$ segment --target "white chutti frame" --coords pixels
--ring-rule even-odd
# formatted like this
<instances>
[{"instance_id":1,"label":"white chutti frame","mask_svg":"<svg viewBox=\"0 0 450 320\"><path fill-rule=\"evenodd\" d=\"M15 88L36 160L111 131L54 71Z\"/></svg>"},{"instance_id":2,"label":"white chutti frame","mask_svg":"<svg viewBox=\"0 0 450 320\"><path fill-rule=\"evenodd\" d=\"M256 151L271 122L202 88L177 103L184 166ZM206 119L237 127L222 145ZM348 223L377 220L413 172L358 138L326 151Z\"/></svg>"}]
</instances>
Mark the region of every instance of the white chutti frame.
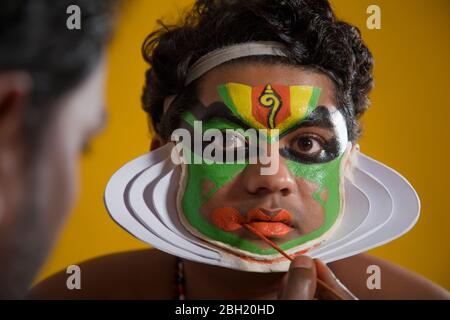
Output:
<instances>
[{"instance_id":1,"label":"white chutti frame","mask_svg":"<svg viewBox=\"0 0 450 320\"><path fill-rule=\"evenodd\" d=\"M180 223L176 209L176 197L178 182L180 178L180 168L173 165L170 159L172 144L168 144L163 147L142 156L126 164L113 175L107 185L104 198L106 207L114 221L135 237L162 251L188 260L235 269L239 268L226 259L227 255L218 248L197 238L187 231ZM321 259L327 263L354 255L376 247L398 238L411 229L419 218L420 206L419 198L410 184L397 172L357 151L353 181L345 180L345 207L341 223L327 242L309 252L309 256ZM276 268L276 271L286 271L288 262Z\"/></svg>"}]
</instances>

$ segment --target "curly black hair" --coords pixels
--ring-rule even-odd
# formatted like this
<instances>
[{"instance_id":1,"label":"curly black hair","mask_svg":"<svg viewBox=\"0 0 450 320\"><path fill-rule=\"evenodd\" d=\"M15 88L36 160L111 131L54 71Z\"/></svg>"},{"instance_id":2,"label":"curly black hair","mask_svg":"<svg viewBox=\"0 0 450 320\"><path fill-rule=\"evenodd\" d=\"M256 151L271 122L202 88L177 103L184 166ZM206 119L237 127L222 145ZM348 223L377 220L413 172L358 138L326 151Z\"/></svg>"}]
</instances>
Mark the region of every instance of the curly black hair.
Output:
<instances>
[{"instance_id":1,"label":"curly black hair","mask_svg":"<svg viewBox=\"0 0 450 320\"><path fill-rule=\"evenodd\" d=\"M51 102L78 85L93 69L100 57L106 44L112 35L116 13L118 9L120 0L2 0L0 4L0 72L11 70L19 70L27 72L33 81L30 103L25 112L26 129L29 133L30 139L34 139L38 131L46 126L46 121L54 110ZM66 21L69 16L66 9L71 5L78 5L81 11L81 29L69 30L66 26Z\"/></svg>"},{"instance_id":2,"label":"curly black hair","mask_svg":"<svg viewBox=\"0 0 450 320\"><path fill-rule=\"evenodd\" d=\"M169 26L160 21L160 28L149 35L145 40L142 47L143 58L151 67L147 70L142 99L144 111L149 114L149 122L162 137L167 139L179 123L179 115L192 99L192 93L196 82L186 87L185 82L189 68L203 55L216 49L229 45L251 41L275 41L285 44L287 58L271 57L267 56L242 58L248 60L256 60L312 68L329 76L336 84L338 105L346 117L350 140L354 141L359 138L361 131L358 120L369 106L368 95L373 86L373 56L362 40L360 32L356 27L337 19L328 0L197 0L192 9L183 18L179 24ZM162 112L165 98L172 95L178 95L167 113Z\"/></svg>"}]
</instances>

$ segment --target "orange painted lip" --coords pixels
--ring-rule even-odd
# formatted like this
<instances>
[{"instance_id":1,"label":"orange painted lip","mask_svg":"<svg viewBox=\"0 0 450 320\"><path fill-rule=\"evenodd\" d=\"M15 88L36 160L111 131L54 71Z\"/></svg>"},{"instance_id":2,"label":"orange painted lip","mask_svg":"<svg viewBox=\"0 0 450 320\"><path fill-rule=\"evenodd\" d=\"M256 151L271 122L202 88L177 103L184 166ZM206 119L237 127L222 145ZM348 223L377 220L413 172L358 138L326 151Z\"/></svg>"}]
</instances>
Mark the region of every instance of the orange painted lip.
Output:
<instances>
[{"instance_id":1,"label":"orange painted lip","mask_svg":"<svg viewBox=\"0 0 450 320\"><path fill-rule=\"evenodd\" d=\"M273 211L265 209L254 209L249 211L245 218L236 208L230 207L221 207L213 210L211 218L214 225L223 230L229 232L235 231L242 228L242 224L247 223L265 236L268 237L282 237L292 230L291 226L292 214L288 211L284 209L281 209Z\"/></svg>"},{"instance_id":2,"label":"orange painted lip","mask_svg":"<svg viewBox=\"0 0 450 320\"><path fill-rule=\"evenodd\" d=\"M284 209L275 210L271 210L259 208L250 210L247 214L247 222L261 221L274 222L282 222L286 224L290 224L292 220L292 214L288 211Z\"/></svg>"},{"instance_id":3,"label":"orange painted lip","mask_svg":"<svg viewBox=\"0 0 450 320\"><path fill-rule=\"evenodd\" d=\"M282 222L251 222L247 224L249 225L258 231L262 234L267 237L282 237L288 233L292 230L292 228Z\"/></svg>"}]
</instances>

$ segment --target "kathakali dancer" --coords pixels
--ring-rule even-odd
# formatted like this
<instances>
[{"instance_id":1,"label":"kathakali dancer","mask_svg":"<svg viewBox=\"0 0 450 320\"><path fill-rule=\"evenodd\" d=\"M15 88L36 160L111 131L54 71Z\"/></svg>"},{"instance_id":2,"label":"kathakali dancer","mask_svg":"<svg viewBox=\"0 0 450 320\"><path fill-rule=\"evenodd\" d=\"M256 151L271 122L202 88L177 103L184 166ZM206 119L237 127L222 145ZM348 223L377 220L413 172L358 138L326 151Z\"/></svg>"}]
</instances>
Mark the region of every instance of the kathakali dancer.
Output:
<instances>
[{"instance_id":1,"label":"kathakali dancer","mask_svg":"<svg viewBox=\"0 0 450 320\"><path fill-rule=\"evenodd\" d=\"M142 102L156 133L152 143L152 151L128 163L113 175L105 191L105 203L113 219L132 234L160 250L147 250L102 259L102 273L124 265L130 279L126 292L142 293L147 298L171 298L172 270L176 269L177 298L231 298L235 299L284 298L377 298L437 297L442 291L420 277L362 252L399 237L410 229L419 217L419 199L410 184L396 172L360 153L358 145L361 130L359 120L368 107L373 81L373 58L356 27L337 19L328 2L324 0L244 1L219 0L215 1L199 0L179 25L165 26L149 35L143 46L143 54L150 67L147 72ZM384 281L381 291L370 290L366 285L368 265L382 266ZM141 274L147 274L145 281L137 280ZM120 292L121 286L107 292ZM331 294L330 287L339 294Z\"/></svg>"}]
</instances>

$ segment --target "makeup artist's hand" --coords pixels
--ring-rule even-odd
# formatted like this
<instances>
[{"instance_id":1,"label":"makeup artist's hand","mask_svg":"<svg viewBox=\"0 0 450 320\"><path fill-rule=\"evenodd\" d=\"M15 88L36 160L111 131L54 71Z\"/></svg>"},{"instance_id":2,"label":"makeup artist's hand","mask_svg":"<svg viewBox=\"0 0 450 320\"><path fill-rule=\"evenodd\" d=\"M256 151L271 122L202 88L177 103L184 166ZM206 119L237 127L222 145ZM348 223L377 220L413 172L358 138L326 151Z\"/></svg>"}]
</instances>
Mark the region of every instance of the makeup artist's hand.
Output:
<instances>
[{"instance_id":1,"label":"makeup artist's hand","mask_svg":"<svg viewBox=\"0 0 450 320\"><path fill-rule=\"evenodd\" d=\"M310 300L314 299L327 300L339 299L334 294L317 284L317 279L320 279L346 299L351 300L356 299L337 279L329 268L324 263L317 259L312 259L306 256L298 256L292 261L288 272L283 279L278 296L279 299L284 300Z\"/></svg>"}]
</instances>

